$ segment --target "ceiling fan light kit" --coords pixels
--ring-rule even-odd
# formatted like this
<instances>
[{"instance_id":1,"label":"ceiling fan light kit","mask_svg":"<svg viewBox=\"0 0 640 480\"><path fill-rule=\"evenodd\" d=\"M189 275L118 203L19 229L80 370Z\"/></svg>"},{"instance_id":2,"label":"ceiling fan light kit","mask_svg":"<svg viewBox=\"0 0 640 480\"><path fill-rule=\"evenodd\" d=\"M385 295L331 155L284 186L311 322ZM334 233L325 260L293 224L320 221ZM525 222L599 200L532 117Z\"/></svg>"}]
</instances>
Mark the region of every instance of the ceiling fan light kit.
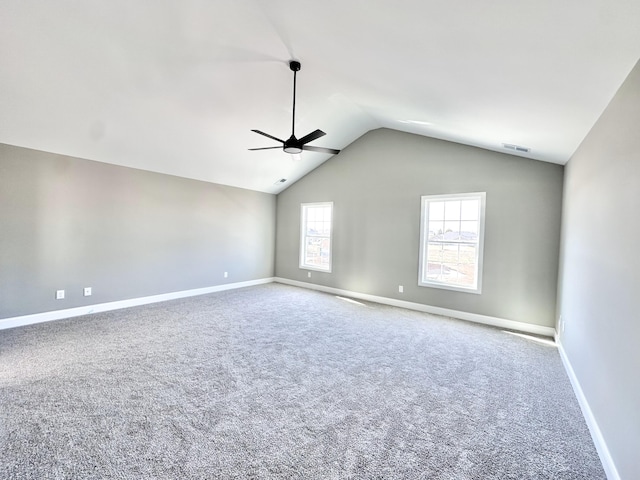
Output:
<instances>
[{"instance_id":1,"label":"ceiling fan light kit","mask_svg":"<svg viewBox=\"0 0 640 480\"><path fill-rule=\"evenodd\" d=\"M250 151L282 148L285 153L295 155L300 154L303 150L323 153L338 154L340 150L322 147L311 146L307 144L325 135L323 131L318 129L306 135L299 139L295 137L295 117L296 95L296 83L297 73L301 68L300 62L291 59L289 66L294 73L293 90L293 102L292 131L291 135L286 141L256 129L251 131L280 142L282 146L253 148L249 149Z\"/></svg>"}]
</instances>

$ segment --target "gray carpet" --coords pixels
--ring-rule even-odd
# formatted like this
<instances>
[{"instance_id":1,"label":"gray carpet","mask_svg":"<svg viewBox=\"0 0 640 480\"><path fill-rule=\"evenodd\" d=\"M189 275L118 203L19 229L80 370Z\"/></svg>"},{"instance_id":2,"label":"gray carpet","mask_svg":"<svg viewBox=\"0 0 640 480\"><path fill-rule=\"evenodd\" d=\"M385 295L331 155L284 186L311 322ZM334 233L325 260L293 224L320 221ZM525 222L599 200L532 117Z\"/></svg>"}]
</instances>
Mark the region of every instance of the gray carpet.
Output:
<instances>
[{"instance_id":1,"label":"gray carpet","mask_svg":"<svg viewBox=\"0 0 640 480\"><path fill-rule=\"evenodd\" d=\"M556 348L508 334L498 329L370 303L359 305L322 293L276 284L259 286L31 326L0 331L0 479L276 478L281 479L602 479L606 478Z\"/></svg>"}]
</instances>

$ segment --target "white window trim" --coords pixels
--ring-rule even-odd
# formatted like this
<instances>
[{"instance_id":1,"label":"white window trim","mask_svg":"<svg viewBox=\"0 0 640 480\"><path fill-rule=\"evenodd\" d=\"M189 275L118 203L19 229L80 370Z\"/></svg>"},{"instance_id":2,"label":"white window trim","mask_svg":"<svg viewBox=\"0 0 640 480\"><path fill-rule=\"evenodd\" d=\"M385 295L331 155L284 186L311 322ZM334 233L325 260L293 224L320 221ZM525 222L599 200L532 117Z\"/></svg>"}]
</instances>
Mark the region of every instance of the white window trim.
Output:
<instances>
[{"instance_id":1,"label":"white window trim","mask_svg":"<svg viewBox=\"0 0 640 480\"><path fill-rule=\"evenodd\" d=\"M333 202L316 202L312 203L302 203L300 209L300 226L299 269L310 270L328 273L332 272L333 236L333 227L334 223L333 208ZM305 252L304 248L305 244L306 233L305 226L306 228L305 209L308 206L331 206L331 227L329 237L329 265L328 269L323 268L319 268L316 266L304 264L305 256Z\"/></svg>"},{"instance_id":2,"label":"white window trim","mask_svg":"<svg viewBox=\"0 0 640 480\"><path fill-rule=\"evenodd\" d=\"M486 192L474 192L472 193L452 194L430 195L421 196L420 239L420 245L418 283L419 286L443 289L467 293L482 294L483 259L485 224L486 196ZM480 198L479 240L478 247L477 270L477 288L462 287L434 281L423 281L424 260L426 256L429 222L426 206L430 201L465 199L475 199Z\"/></svg>"}]
</instances>

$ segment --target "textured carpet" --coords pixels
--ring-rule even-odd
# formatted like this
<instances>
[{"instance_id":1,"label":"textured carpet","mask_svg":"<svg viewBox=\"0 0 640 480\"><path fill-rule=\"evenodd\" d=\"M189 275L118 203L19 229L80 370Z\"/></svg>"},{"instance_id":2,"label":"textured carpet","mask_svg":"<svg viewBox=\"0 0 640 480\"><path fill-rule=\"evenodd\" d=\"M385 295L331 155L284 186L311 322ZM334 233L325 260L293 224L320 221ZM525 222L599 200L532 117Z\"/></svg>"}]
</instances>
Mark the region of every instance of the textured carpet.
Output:
<instances>
[{"instance_id":1,"label":"textured carpet","mask_svg":"<svg viewBox=\"0 0 640 480\"><path fill-rule=\"evenodd\" d=\"M276 284L272 284L0 331L0 479L96 478L138 479L142 478L457 479L602 479L606 478L556 348L480 325L369 303L359 305L327 294Z\"/></svg>"}]
</instances>

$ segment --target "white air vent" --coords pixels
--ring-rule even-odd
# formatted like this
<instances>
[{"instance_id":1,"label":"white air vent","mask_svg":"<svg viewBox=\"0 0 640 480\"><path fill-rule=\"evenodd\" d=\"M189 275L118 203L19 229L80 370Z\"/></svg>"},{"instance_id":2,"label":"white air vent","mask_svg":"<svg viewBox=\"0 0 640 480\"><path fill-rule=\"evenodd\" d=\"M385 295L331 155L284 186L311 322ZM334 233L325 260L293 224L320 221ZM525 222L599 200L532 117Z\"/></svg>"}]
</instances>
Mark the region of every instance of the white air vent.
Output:
<instances>
[{"instance_id":1,"label":"white air vent","mask_svg":"<svg viewBox=\"0 0 640 480\"><path fill-rule=\"evenodd\" d=\"M508 149L524 153L528 153L531 149L530 148L512 144L509 144L503 143L503 147L507 149Z\"/></svg>"}]
</instances>

